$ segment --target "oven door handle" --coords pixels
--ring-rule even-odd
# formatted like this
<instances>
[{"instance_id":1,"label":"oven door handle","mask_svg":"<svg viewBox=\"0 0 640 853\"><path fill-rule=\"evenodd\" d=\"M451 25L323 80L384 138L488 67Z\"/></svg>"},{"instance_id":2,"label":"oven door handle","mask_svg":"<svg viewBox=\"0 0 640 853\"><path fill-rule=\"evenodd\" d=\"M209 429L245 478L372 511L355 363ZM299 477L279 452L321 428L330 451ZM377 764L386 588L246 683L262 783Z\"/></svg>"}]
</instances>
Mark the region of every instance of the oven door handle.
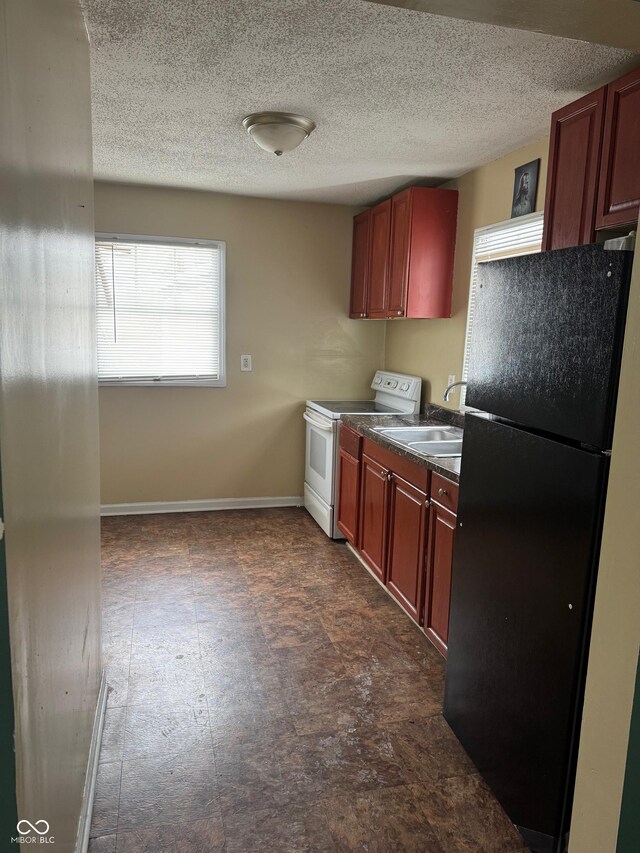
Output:
<instances>
[{"instance_id":1,"label":"oven door handle","mask_svg":"<svg viewBox=\"0 0 640 853\"><path fill-rule=\"evenodd\" d=\"M333 427L331 423L327 425L311 417L305 412L303 415L304 420L313 426L321 430L329 432L333 432Z\"/></svg>"}]
</instances>

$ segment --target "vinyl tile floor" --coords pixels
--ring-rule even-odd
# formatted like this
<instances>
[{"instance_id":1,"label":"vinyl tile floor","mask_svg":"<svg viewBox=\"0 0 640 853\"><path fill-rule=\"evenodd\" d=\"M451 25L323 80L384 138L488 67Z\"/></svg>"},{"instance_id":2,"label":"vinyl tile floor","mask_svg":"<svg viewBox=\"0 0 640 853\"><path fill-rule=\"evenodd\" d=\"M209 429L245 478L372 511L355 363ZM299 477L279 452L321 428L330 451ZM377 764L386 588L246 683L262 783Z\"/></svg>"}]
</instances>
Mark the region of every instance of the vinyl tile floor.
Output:
<instances>
[{"instance_id":1,"label":"vinyl tile floor","mask_svg":"<svg viewBox=\"0 0 640 853\"><path fill-rule=\"evenodd\" d=\"M420 631L376 583L342 543L330 542L302 508L106 518L103 522L103 647L109 690L91 833L90 853L285 853L339 851L442 853L513 853L524 850L519 836L441 717L445 662Z\"/></svg>"}]
</instances>

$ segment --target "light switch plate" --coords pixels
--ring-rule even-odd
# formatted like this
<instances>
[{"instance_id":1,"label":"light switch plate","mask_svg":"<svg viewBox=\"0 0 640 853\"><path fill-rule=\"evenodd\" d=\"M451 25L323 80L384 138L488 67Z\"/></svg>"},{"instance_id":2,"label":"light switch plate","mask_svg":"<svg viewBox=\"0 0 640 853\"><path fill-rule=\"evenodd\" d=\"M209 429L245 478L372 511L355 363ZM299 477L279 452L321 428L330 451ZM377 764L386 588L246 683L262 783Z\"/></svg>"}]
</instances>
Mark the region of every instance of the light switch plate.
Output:
<instances>
[{"instance_id":1,"label":"light switch plate","mask_svg":"<svg viewBox=\"0 0 640 853\"><path fill-rule=\"evenodd\" d=\"M241 354L241 371L248 372L252 371L252 356L249 354Z\"/></svg>"}]
</instances>

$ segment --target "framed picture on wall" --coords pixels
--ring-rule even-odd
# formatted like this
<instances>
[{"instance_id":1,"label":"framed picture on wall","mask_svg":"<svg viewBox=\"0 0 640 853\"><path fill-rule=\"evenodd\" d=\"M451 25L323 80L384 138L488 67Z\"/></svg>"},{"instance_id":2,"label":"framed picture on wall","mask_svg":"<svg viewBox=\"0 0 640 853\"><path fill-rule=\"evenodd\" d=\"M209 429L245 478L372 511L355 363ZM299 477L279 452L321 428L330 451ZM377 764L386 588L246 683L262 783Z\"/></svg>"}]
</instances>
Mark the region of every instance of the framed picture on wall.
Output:
<instances>
[{"instance_id":1,"label":"framed picture on wall","mask_svg":"<svg viewBox=\"0 0 640 853\"><path fill-rule=\"evenodd\" d=\"M536 159L515 169L515 175L511 214L511 218L529 214L535 211L540 159Z\"/></svg>"}]
</instances>

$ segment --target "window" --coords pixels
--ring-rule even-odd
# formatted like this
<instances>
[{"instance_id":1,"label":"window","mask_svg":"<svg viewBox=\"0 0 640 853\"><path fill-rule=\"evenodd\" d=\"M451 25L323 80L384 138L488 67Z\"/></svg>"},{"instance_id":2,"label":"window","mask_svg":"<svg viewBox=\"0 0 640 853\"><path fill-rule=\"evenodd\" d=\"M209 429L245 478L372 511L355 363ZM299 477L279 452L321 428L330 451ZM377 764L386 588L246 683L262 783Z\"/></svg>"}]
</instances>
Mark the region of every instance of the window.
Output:
<instances>
[{"instance_id":1,"label":"window","mask_svg":"<svg viewBox=\"0 0 640 853\"><path fill-rule=\"evenodd\" d=\"M218 242L99 234L96 238L96 266L98 365L99 383L105 385L168 385L225 386L224 334L225 244Z\"/></svg>"},{"instance_id":2,"label":"window","mask_svg":"<svg viewBox=\"0 0 640 853\"><path fill-rule=\"evenodd\" d=\"M469 363L471 334L473 325L477 280L478 264L487 261L539 252L542 246L543 224L543 212L531 214L475 230L468 306L467 325L462 372L462 380L467 381ZM460 403L464 406L466 388L463 386L461 390Z\"/></svg>"}]
</instances>

